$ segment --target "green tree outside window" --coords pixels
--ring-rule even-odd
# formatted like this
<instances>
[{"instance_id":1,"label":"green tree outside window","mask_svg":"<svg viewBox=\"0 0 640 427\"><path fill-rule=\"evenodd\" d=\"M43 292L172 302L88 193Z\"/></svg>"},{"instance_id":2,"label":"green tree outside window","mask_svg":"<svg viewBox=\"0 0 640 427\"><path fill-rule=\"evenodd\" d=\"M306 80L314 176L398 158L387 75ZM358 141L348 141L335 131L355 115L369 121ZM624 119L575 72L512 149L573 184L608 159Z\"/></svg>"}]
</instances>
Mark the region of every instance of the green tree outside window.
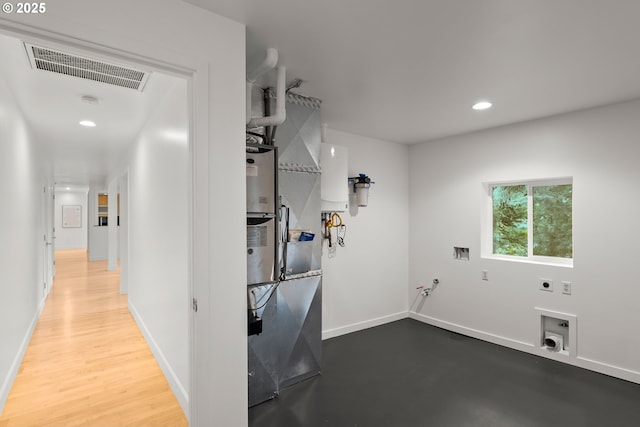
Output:
<instances>
[{"instance_id":1,"label":"green tree outside window","mask_svg":"<svg viewBox=\"0 0 640 427\"><path fill-rule=\"evenodd\" d=\"M572 184L546 185L516 184L518 185L497 185L492 187L493 227L493 254L525 257L536 256L568 258L572 258Z\"/></svg>"}]
</instances>

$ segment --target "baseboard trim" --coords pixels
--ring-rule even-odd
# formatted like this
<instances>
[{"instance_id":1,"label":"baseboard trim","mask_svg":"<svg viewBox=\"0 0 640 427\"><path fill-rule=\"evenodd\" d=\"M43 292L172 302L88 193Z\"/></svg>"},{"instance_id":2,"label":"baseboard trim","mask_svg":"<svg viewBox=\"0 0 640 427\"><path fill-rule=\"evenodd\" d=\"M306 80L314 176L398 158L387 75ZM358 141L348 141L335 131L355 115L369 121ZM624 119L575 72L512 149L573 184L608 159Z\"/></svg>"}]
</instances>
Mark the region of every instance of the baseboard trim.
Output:
<instances>
[{"instance_id":1,"label":"baseboard trim","mask_svg":"<svg viewBox=\"0 0 640 427\"><path fill-rule=\"evenodd\" d=\"M438 327L478 339L507 347L531 353L534 347L532 344L493 334L467 327L414 312L410 312L409 317L416 320Z\"/></svg>"},{"instance_id":2,"label":"baseboard trim","mask_svg":"<svg viewBox=\"0 0 640 427\"><path fill-rule=\"evenodd\" d=\"M355 323L337 328L326 330L322 332L322 340L324 340L351 333L399 320L403 319L408 317L408 312L404 311L393 314L361 322Z\"/></svg>"},{"instance_id":3,"label":"baseboard trim","mask_svg":"<svg viewBox=\"0 0 640 427\"><path fill-rule=\"evenodd\" d=\"M43 299L39 305L22 340L17 352L9 369L7 377L4 380L0 388L0 416L2 413L7 399L14 381L16 377L32 336L44 307L46 299Z\"/></svg>"},{"instance_id":4,"label":"baseboard trim","mask_svg":"<svg viewBox=\"0 0 640 427\"><path fill-rule=\"evenodd\" d=\"M590 370L638 384L640 384L640 372L620 367L584 357L579 356L575 359L579 362L576 365Z\"/></svg>"},{"instance_id":5,"label":"baseboard trim","mask_svg":"<svg viewBox=\"0 0 640 427\"><path fill-rule=\"evenodd\" d=\"M431 317L411 311L409 317L418 321L485 341L550 359L621 379L640 384L640 372L635 371L580 356L572 357L550 352L533 344L504 337Z\"/></svg>"},{"instance_id":6,"label":"baseboard trim","mask_svg":"<svg viewBox=\"0 0 640 427\"><path fill-rule=\"evenodd\" d=\"M129 300L128 304L129 310L137 324L167 380L183 411L187 418L189 418L189 401L188 394L182 383L178 378L164 354L153 337L133 303Z\"/></svg>"}]
</instances>

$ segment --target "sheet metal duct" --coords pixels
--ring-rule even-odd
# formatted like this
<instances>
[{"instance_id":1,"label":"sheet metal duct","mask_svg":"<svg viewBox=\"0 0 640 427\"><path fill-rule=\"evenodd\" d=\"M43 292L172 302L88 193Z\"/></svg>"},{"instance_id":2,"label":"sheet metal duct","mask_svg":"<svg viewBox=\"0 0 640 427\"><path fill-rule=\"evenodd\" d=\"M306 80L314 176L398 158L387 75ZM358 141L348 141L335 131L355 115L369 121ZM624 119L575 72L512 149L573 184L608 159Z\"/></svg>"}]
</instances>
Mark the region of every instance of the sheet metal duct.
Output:
<instances>
[{"instance_id":1,"label":"sheet metal duct","mask_svg":"<svg viewBox=\"0 0 640 427\"><path fill-rule=\"evenodd\" d=\"M249 393L248 398L250 407L276 397L279 390L279 370L277 336L278 329L277 312L277 298L268 299L274 290L273 285L254 286L251 289L259 306L264 305L257 313L263 323L262 332L258 335L252 335L248 337L248 385Z\"/></svg>"},{"instance_id":2,"label":"sheet metal duct","mask_svg":"<svg viewBox=\"0 0 640 427\"><path fill-rule=\"evenodd\" d=\"M249 407L254 406L277 396L280 390L321 373L321 302L322 296L321 275L283 281L275 290L275 294L262 309L258 310L258 316L263 319L263 329L261 334L248 337L249 372L248 376L249 386ZM253 288L257 301L265 301L269 296L273 285L262 285Z\"/></svg>"},{"instance_id":3,"label":"sheet metal duct","mask_svg":"<svg viewBox=\"0 0 640 427\"><path fill-rule=\"evenodd\" d=\"M266 285L255 287L257 306L261 306L260 299L269 301L257 312L263 321L262 334L249 336L249 405L253 406L275 396L281 389L321 373L321 309L322 291L320 197L320 150L321 134L320 101L290 93L287 96L287 118L278 128L278 136L276 141L278 164L278 189L280 204L285 205L288 215L282 217L282 229L303 231L316 235L312 241L289 241L289 234L281 233L278 269L285 268L284 278L276 285ZM267 296L270 291L274 293L272 297Z\"/></svg>"},{"instance_id":4,"label":"sheet metal duct","mask_svg":"<svg viewBox=\"0 0 640 427\"><path fill-rule=\"evenodd\" d=\"M322 279L320 275L284 281L278 288L277 299L277 308L278 333L277 338L278 350L279 374L278 381L280 389L290 386L320 373L322 345L321 336L321 319Z\"/></svg>"}]
</instances>

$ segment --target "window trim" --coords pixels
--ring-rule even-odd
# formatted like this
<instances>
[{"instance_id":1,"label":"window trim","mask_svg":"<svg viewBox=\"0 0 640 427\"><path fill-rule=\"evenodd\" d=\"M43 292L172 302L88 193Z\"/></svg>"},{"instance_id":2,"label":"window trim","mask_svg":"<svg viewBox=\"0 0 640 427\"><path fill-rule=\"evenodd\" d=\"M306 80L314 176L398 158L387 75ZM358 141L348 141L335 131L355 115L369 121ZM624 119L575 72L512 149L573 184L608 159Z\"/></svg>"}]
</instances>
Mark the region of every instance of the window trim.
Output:
<instances>
[{"instance_id":1,"label":"window trim","mask_svg":"<svg viewBox=\"0 0 640 427\"><path fill-rule=\"evenodd\" d=\"M482 222L481 243L481 258L515 262L544 265L566 267L573 268L573 251L574 247L573 236L573 226L574 204L572 199L572 258L552 257L547 256L533 255L533 198L532 187L540 186L563 185L569 184L573 186L573 177L565 177L534 179L529 179L502 181L492 181L483 183L483 208L481 218ZM528 237L528 256L523 256L497 254L493 253L493 187L498 186L511 186L513 185L526 185L528 201L527 205L528 213L527 217Z\"/></svg>"}]
</instances>

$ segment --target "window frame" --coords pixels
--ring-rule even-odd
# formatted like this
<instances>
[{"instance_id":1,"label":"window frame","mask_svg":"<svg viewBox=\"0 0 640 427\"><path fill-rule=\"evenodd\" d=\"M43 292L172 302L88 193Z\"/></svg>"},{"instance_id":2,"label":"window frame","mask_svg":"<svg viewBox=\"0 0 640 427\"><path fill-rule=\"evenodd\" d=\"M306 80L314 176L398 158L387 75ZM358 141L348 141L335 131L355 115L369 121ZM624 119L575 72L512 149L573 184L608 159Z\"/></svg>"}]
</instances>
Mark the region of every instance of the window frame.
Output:
<instances>
[{"instance_id":1,"label":"window frame","mask_svg":"<svg viewBox=\"0 0 640 427\"><path fill-rule=\"evenodd\" d=\"M481 258L548 265L566 267L573 267L574 248L573 229L574 204L573 201L573 177L557 177L559 178L532 179L505 181L493 181L483 183L485 206L483 210L483 233L481 233ZM546 186L552 186L555 185L572 185L572 201L571 205L572 225L572 257L570 258L533 255L533 187ZM494 253L493 240L493 188L499 186L514 186L516 185L525 185L527 189L527 256L499 254Z\"/></svg>"}]
</instances>

